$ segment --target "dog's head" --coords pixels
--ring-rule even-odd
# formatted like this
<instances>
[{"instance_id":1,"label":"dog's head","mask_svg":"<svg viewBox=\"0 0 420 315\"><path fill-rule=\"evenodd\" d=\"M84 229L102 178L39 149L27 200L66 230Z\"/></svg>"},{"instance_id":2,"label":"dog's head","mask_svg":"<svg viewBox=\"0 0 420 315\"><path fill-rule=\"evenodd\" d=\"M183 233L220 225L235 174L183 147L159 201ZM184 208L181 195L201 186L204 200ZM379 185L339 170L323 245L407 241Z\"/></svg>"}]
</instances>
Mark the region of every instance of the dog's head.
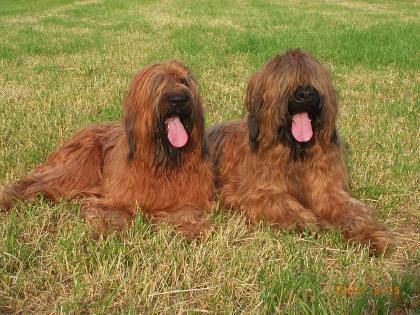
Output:
<instances>
[{"instance_id":1,"label":"dog's head","mask_svg":"<svg viewBox=\"0 0 420 315\"><path fill-rule=\"evenodd\" d=\"M196 82L188 68L177 61L168 61L164 63L152 65L141 70L136 74L131 83L124 103L124 120L126 128L130 160L135 159L137 154L141 155L152 154L154 165L167 167L178 165L184 153L198 150L203 155L207 154L204 132L204 120L201 100L198 91Z\"/></svg>"},{"instance_id":2,"label":"dog's head","mask_svg":"<svg viewBox=\"0 0 420 315\"><path fill-rule=\"evenodd\" d=\"M254 74L250 79L246 93L245 100L248 111L248 121L249 139L251 150L256 151L258 147L267 148L279 142L290 147L294 158L303 158L305 149L313 145L315 141L336 141L335 122L338 107L336 93L328 72L316 59L299 49L296 49L275 57Z\"/></svg>"}]
</instances>

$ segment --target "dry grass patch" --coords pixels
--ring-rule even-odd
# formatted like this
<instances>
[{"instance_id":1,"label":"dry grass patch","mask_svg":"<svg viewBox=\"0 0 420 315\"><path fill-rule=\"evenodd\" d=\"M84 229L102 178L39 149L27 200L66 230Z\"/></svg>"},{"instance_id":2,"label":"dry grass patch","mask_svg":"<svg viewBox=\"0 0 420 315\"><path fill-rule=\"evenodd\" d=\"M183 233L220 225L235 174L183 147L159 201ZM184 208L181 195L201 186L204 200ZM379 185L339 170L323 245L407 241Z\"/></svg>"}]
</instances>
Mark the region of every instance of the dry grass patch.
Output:
<instances>
[{"instance_id":1,"label":"dry grass patch","mask_svg":"<svg viewBox=\"0 0 420 315\"><path fill-rule=\"evenodd\" d=\"M131 76L144 65L174 58L188 64L197 77L206 109L206 124L243 117L243 95L249 76L272 56L292 47L302 47L323 61L331 69L340 99L339 133L345 150L355 196L377 209L376 217L398 233L401 244L389 257L369 258L366 248L347 246L335 230L317 235L284 233L262 225L249 227L242 216L216 209L213 215L214 229L204 240L188 242L175 235L169 227L153 227L139 216L128 231L97 241L92 240L89 228L78 217L78 203L64 202L52 206L43 200L19 205L9 213L0 213L0 314L96 313L153 314L191 313L258 314L358 314L415 313L418 308L420 247L419 218L419 100L418 34L420 29L414 3L394 1L333 2L329 1L297 2L240 1L232 2L202 1L192 4L186 1L156 3L131 1L58 1L41 0L33 9L29 3L9 2L0 7L1 34L0 54L0 184L7 183L27 173L63 141L80 128L94 122L119 119L122 100Z\"/></svg>"}]
</instances>

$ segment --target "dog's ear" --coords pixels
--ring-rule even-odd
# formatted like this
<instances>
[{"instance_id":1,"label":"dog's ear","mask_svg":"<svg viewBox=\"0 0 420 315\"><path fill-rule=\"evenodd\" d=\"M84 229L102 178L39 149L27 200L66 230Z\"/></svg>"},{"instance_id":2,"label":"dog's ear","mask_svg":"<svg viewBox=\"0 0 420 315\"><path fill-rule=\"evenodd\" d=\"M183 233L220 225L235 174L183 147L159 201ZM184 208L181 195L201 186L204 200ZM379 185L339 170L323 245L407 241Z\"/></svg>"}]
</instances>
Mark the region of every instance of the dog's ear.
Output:
<instances>
[{"instance_id":1,"label":"dog's ear","mask_svg":"<svg viewBox=\"0 0 420 315\"><path fill-rule=\"evenodd\" d=\"M200 146L201 144L201 156L203 159L207 157L209 154L208 142L207 139L205 129L205 125L204 116L202 112L201 113L200 112L201 116L199 119L200 120L199 124L201 140L199 141L201 141Z\"/></svg>"},{"instance_id":2,"label":"dog's ear","mask_svg":"<svg viewBox=\"0 0 420 315\"><path fill-rule=\"evenodd\" d=\"M205 124L202 99L199 94L198 90L198 86L197 82L195 78L187 68L185 68L188 73L186 80L191 91L196 104L193 114L195 116L196 126L198 130L198 136L200 137L201 157L206 158L209 153L208 144L205 131Z\"/></svg>"},{"instance_id":3,"label":"dog's ear","mask_svg":"<svg viewBox=\"0 0 420 315\"><path fill-rule=\"evenodd\" d=\"M335 127L332 135L331 138L331 143L336 144L338 146L340 146L340 141L338 133Z\"/></svg>"},{"instance_id":4,"label":"dog's ear","mask_svg":"<svg viewBox=\"0 0 420 315\"><path fill-rule=\"evenodd\" d=\"M138 117L137 111L143 107L138 103L141 99L142 91L141 87L144 85L140 82L144 79L146 74L150 71L151 67L147 67L139 71L132 79L130 83L126 94L124 99L123 108L123 119L128 147L128 157L129 161L133 160L135 156L136 146L136 138L135 121L134 117Z\"/></svg>"},{"instance_id":5,"label":"dog's ear","mask_svg":"<svg viewBox=\"0 0 420 315\"><path fill-rule=\"evenodd\" d=\"M209 152L207 139L205 131L205 125L203 113L201 107L201 100L199 100L199 112L197 113L199 117L197 117L198 122L197 125L199 135L200 139L201 154L201 158L205 158L208 156Z\"/></svg>"},{"instance_id":6,"label":"dog's ear","mask_svg":"<svg viewBox=\"0 0 420 315\"><path fill-rule=\"evenodd\" d=\"M155 69L161 64L155 64L150 66L149 66L142 69L133 77L130 83L123 102L123 122L125 129L128 147L128 158L131 162L135 158L136 146L136 142L143 143L146 132L151 129L150 126L153 122L150 118L150 112L148 104L150 103L150 94L153 93L155 87L151 84Z\"/></svg>"},{"instance_id":7,"label":"dog's ear","mask_svg":"<svg viewBox=\"0 0 420 315\"><path fill-rule=\"evenodd\" d=\"M258 148L258 140L260 132L260 118L261 106L263 102L262 98L262 94L260 80L260 73L256 72L251 78L248 84L245 96L245 104L248 111L248 119L247 117L248 128L249 144L252 152L255 152Z\"/></svg>"},{"instance_id":8,"label":"dog's ear","mask_svg":"<svg viewBox=\"0 0 420 315\"><path fill-rule=\"evenodd\" d=\"M204 129L202 133L201 146L201 156L203 159L207 157L209 155L208 142L204 131Z\"/></svg>"},{"instance_id":9,"label":"dog's ear","mask_svg":"<svg viewBox=\"0 0 420 315\"><path fill-rule=\"evenodd\" d=\"M318 85L317 90L321 93L322 111L319 120L319 138L325 143L337 143L338 137L336 134L336 120L338 112L338 97L337 92L333 84L330 73L328 71L320 62L309 55L307 64L314 69L314 77L318 78L316 81Z\"/></svg>"},{"instance_id":10,"label":"dog's ear","mask_svg":"<svg viewBox=\"0 0 420 315\"><path fill-rule=\"evenodd\" d=\"M128 145L128 158L131 162L134 158L135 153L136 149L136 146L134 134L134 129L133 131L134 125L133 119L129 118L125 120L125 128Z\"/></svg>"},{"instance_id":11,"label":"dog's ear","mask_svg":"<svg viewBox=\"0 0 420 315\"><path fill-rule=\"evenodd\" d=\"M256 116L255 115L250 113L247 120L248 126L249 144L252 152L253 152L257 151L258 147L259 126L259 122Z\"/></svg>"}]
</instances>

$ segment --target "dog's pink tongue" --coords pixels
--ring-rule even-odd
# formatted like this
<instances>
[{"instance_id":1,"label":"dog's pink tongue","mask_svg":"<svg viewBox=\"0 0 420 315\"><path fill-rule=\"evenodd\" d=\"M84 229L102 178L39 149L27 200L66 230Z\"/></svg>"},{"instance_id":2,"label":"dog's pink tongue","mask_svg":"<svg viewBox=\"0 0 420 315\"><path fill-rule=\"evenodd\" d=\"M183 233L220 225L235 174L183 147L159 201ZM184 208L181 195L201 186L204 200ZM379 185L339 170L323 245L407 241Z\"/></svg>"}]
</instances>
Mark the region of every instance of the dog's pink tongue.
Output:
<instances>
[{"instance_id":1,"label":"dog's pink tongue","mask_svg":"<svg viewBox=\"0 0 420 315\"><path fill-rule=\"evenodd\" d=\"M179 118L180 117L172 117L166 120L167 128L168 128L167 133L168 139L172 145L172 146L177 147L182 147L186 144L188 140L188 136L182 123Z\"/></svg>"},{"instance_id":2,"label":"dog's pink tongue","mask_svg":"<svg viewBox=\"0 0 420 315\"><path fill-rule=\"evenodd\" d=\"M310 141L313 135L312 125L307 112L301 112L303 113L299 113L292 116L292 134L296 141L301 142L306 142Z\"/></svg>"}]
</instances>

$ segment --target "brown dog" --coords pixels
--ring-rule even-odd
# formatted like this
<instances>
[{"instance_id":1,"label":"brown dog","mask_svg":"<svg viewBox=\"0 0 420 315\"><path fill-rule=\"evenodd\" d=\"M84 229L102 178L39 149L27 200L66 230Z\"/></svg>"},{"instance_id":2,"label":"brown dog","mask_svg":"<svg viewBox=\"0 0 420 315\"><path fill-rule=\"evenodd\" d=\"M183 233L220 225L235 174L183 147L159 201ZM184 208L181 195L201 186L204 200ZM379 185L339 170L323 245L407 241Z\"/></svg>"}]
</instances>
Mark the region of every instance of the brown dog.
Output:
<instances>
[{"instance_id":1,"label":"brown dog","mask_svg":"<svg viewBox=\"0 0 420 315\"><path fill-rule=\"evenodd\" d=\"M208 131L208 138L211 145L216 177L216 184L220 192L220 198L222 207L243 211L251 221L264 220L281 228L289 230L296 230L338 227L346 239L358 241L363 244L370 244L373 253L383 252L393 241L391 234L384 226L373 219L371 208L351 197L348 180L336 131L335 124L338 107L336 93L327 70L314 58L301 50L292 50L281 56L276 56L252 76L247 87L245 102L248 112L247 121L236 121L217 125Z\"/></svg>"},{"instance_id":2,"label":"brown dog","mask_svg":"<svg viewBox=\"0 0 420 315\"><path fill-rule=\"evenodd\" d=\"M71 139L50 155L45 163L37 167L32 174L5 188L0 193L0 209L9 209L14 199L26 200L32 199L39 193L54 201L64 198L83 197L81 215L96 225L99 232L105 232L109 227L121 228L131 221L138 207L149 218L154 221L166 221L176 226L179 231L187 237L192 237L202 232L205 227L205 210L211 207L213 181L204 132L204 122L201 102L196 83L188 69L176 60L143 68L133 79L125 99L123 121L95 125L82 129Z\"/></svg>"}]
</instances>

